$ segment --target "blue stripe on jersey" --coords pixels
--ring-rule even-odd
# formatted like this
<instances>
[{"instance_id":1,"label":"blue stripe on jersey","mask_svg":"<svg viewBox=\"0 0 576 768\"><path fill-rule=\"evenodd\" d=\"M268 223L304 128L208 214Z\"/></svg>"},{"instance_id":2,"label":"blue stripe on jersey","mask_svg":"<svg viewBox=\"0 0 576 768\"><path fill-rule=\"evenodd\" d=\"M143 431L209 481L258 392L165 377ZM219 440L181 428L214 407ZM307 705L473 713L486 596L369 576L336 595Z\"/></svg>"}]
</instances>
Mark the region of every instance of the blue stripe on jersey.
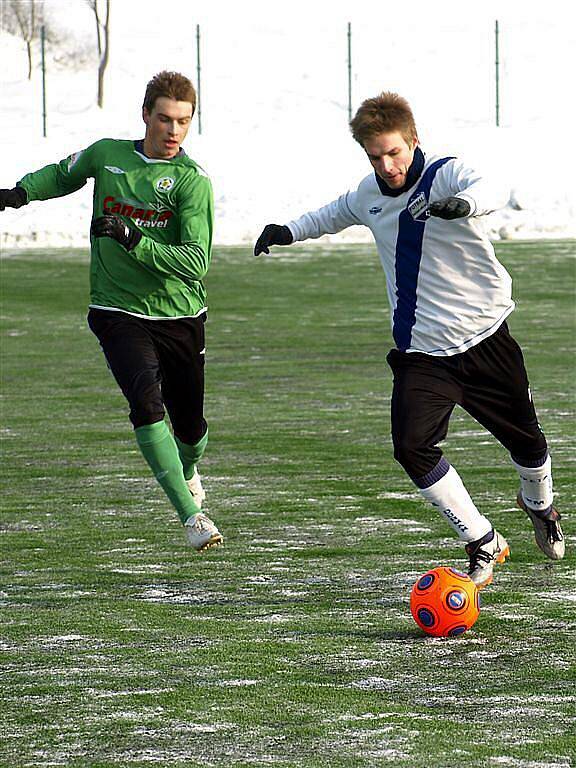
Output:
<instances>
[{"instance_id":1,"label":"blue stripe on jersey","mask_svg":"<svg viewBox=\"0 0 576 768\"><path fill-rule=\"evenodd\" d=\"M399 227L395 255L396 290L397 302L393 317L393 336L399 351L405 351L410 347L412 331L414 325L417 301L417 285L421 259L424 231L427 217L415 218L408 210L410 205L423 194L427 203L431 187L438 169L454 157L446 157L435 161L424 173L416 189L410 197L406 207L399 216Z\"/></svg>"}]
</instances>

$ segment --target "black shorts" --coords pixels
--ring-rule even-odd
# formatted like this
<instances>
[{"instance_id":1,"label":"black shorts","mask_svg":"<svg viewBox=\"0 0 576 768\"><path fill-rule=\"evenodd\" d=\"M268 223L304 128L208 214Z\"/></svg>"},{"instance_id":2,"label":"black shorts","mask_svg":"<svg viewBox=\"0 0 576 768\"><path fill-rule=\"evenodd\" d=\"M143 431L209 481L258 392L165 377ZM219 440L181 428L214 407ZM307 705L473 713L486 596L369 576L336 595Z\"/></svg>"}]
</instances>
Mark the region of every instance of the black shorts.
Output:
<instances>
[{"instance_id":1,"label":"black shorts","mask_svg":"<svg viewBox=\"0 0 576 768\"><path fill-rule=\"evenodd\" d=\"M528 379L521 349L509 332L505 322L494 334L464 353L448 357L442 357L391 350L387 358L394 375L391 409L391 423L395 457L414 480L421 479L434 469L442 457L442 451L436 445L446 437L450 416L457 403L498 439L518 462L539 460L547 454L547 443L538 422L530 393Z\"/></svg>"},{"instance_id":2,"label":"black shorts","mask_svg":"<svg viewBox=\"0 0 576 768\"><path fill-rule=\"evenodd\" d=\"M130 419L135 428L162 420L167 410L176 436L184 443L194 446L208 430L203 414L204 388L205 342L204 326L206 313L197 317L171 320L149 320L122 312L95 309L91 308L88 315L89 327L98 339L105 355L108 365L130 406Z\"/></svg>"}]
</instances>

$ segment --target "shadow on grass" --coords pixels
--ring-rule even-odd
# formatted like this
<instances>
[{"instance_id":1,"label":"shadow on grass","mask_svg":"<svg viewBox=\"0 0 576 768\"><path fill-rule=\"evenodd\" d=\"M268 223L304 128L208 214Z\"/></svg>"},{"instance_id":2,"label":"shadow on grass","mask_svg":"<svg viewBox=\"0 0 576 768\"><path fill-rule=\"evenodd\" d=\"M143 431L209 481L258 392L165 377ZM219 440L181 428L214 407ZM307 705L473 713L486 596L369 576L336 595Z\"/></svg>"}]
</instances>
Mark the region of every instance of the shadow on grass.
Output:
<instances>
[{"instance_id":1,"label":"shadow on grass","mask_svg":"<svg viewBox=\"0 0 576 768\"><path fill-rule=\"evenodd\" d=\"M315 637L319 636L342 637L359 640L370 641L385 641L389 642L422 641L430 638L420 630L416 628L412 630L390 630L368 629L364 630L355 628L348 629L344 628L338 629L330 628L332 629L309 631L300 631L297 633L299 637Z\"/></svg>"}]
</instances>

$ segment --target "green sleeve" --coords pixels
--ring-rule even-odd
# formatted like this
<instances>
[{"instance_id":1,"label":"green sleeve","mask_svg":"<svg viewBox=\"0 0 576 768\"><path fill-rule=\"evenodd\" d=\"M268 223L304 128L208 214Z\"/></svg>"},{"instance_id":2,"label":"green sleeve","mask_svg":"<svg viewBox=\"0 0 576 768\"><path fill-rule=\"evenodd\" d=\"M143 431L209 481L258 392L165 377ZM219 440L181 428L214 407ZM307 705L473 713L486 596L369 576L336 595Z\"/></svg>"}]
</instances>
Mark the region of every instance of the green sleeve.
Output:
<instances>
[{"instance_id":1,"label":"green sleeve","mask_svg":"<svg viewBox=\"0 0 576 768\"><path fill-rule=\"evenodd\" d=\"M180 219L180 243L175 245L160 243L144 235L139 243L131 252L138 261L162 274L176 275L185 280L201 280L207 272L210 263L214 213L213 193L210 181L206 176L196 175L180 194L178 201L178 211Z\"/></svg>"},{"instance_id":2,"label":"green sleeve","mask_svg":"<svg viewBox=\"0 0 576 768\"><path fill-rule=\"evenodd\" d=\"M94 176L93 167L93 160L96 144L84 150L75 153L56 164L51 164L26 175L17 184L24 188L28 197L28 202L36 200L44 200L63 196L73 193L84 186L88 177Z\"/></svg>"}]
</instances>

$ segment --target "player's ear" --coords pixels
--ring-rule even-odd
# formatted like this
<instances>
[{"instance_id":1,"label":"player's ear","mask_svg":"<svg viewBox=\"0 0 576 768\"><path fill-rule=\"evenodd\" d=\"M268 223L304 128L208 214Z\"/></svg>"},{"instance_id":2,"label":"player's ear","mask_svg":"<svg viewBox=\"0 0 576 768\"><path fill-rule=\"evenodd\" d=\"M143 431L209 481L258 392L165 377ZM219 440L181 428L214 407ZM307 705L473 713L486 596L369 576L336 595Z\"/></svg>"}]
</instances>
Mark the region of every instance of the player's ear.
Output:
<instances>
[{"instance_id":1,"label":"player's ear","mask_svg":"<svg viewBox=\"0 0 576 768\"><path fill-rule=\"evenodd\" d=\"M147 108L143 106L142 111L142 118L145 124L148 125L150 120L150 114Z\"/></svg>"}]
</instances>

